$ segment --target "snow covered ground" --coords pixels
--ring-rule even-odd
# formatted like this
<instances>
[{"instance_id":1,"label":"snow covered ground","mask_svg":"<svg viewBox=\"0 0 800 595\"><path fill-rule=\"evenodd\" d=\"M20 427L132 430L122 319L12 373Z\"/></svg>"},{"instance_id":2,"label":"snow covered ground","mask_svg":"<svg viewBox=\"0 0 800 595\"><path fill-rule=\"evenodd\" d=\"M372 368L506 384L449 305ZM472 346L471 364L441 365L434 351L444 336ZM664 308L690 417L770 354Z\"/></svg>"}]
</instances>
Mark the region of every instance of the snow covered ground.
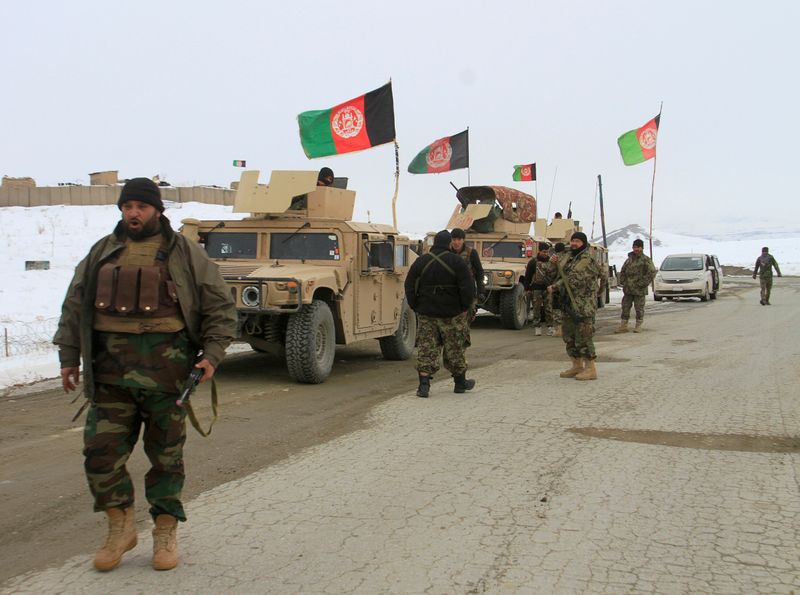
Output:
<instances>
[{"instance_id":1,"label":"snow covered ground","mask_svg":"<svg viewBox=\"0 0 800 595\"><path fill-rule=\"evenodd\" d=\"M113 206L60 206L27 208L15 207L0 208L0 319L0 390L10 386L58 376L57 357L50 342L60 313L60 307L75 266L97 240L111 231L119 219L119 210ZM719 238L690 236L657 230L655 252L656 265L670 253L696 252L717 254L723 265L752 266L763 245L769 245L785 274L800 274L800 233L759 234L748 231L747 236L740 239L728 233ZM232 207L194 203L168 203L166 213L177 229L182 219L192 217L202 219L240 219L241 215L232 213ZM620 268L636 236L648 240L643 229L634 224L615 231L610 250L611 262ZM50 262L50 270L24 271L27 260L46 260Z\"/></svg>"}]
</instances>

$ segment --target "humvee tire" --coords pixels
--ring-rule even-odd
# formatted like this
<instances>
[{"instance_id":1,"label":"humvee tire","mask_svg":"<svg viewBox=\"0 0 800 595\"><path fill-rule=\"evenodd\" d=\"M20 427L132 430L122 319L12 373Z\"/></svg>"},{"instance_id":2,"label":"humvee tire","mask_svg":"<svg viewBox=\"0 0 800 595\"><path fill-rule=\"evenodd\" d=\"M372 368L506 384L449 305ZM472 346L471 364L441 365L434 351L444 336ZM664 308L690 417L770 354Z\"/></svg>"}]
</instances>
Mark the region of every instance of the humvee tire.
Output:
<instances>
[{"instance_id":1,"label":"humvee tire","mask_svg":"<svg viewBox=\"0 0 800 595\"><path fill-rule=\"evenodd\" d=\"M662 301L662 296L654 293L653 296L655 301ZM670 299L669 297L668 299Z\"/></svg>"},{"instance_id":2,"label":"humvee tire","mask_svg":"<svg viewBox=\"0 0 800 595\"><path fill-rule=\"evenodd\" d=\"M298 312L290 316L287 324L285 349L287 368L290 376L298 382L312 384L322 383L330 374L334 359L336 339L333 316L329 307L323 300L313 300L311 304L303 305Z\"/></svg>"},{"instance_id":3,"label":"humvee tire","mask_svg":"<svg viewBox=\"0 0 800 595\"><path fill-rule=\"evenodd\" d=\"M500 296L500 317L502 326L508 329L519 330L523 328L526 322L527 316L527 303L523 286L518 282L512 290L503 291Z\"/></svg>"},{"instance_id":4,"label":"humvee tire","mask_svg":"<svg viewBox=\"0 0 800 595\"><path fill-rule=\"evenodd\" d=\"M416 340L417 323L415 314L404 301L402 305L400 316L400 322L397 330L394 334L384 337L379 338L379 343L382 355L385 359L399 361L409 359L413 353Z\"/></svg>"}]
</instances>

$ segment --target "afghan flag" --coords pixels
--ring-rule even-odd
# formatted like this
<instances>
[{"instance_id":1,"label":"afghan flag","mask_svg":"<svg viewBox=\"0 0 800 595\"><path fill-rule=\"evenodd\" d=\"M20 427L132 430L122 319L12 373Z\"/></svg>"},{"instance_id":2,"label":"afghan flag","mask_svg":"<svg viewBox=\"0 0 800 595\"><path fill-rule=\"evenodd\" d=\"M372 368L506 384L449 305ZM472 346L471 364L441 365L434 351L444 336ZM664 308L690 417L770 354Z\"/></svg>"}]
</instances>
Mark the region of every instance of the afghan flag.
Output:
<instances>
[{"instance_id":1,"label":"afghan flag","mask_svg":"<svg viewBox=\"0 0 800 595\"><path fill-rule=\"evenodd\" d=\"M514 165L513 181L536 181L536 165L534 162L533 164L521 165Z\"/></svg>"},{"instance_id":2,"label":"afghan flag","mask_svg":"<svg viewBox=\"0 0 800 595\"><path fill-rule=\"evenodd\" d=\"M301 142L305 153L309 159L362 150L394 141L396 137L395 130L392 87L390 82L380 88L340 104L330 109L307 111L299 114L298 119Z\"/></svg>"},{"instance_id":3,"label":"afghan flag","mask_svg":"<svg viewBox=\"0 0 800 595\"><path fill-rule=\"evenodd\" d=\"M236 167L246 167L246 160L233 160L233 166Z\"/></svg>"},{"instance_id":4,"label":"afghan flag","mask_svg":"<svg viewBox=\"0 0 800 595\"><path fill-rule=\"evenodd\" d=\"M656 147L660 116L660 114L639 128L629 131L618 138L618 143L623 161L626 166L635 165L655 157L656 153Z\"/></svg>"},{"instance_id":5,"label":"afghan flag","mask_svg":"<svg viewBox=\"0 0 800 595\"><path fill-rule=\"evenodd\" d=\"M415 174L438 173L469 167L469 156L468 129L455 135L442 138L435 141L418 153L408 166L408 171Z\"/></svg>"}]
</instances>

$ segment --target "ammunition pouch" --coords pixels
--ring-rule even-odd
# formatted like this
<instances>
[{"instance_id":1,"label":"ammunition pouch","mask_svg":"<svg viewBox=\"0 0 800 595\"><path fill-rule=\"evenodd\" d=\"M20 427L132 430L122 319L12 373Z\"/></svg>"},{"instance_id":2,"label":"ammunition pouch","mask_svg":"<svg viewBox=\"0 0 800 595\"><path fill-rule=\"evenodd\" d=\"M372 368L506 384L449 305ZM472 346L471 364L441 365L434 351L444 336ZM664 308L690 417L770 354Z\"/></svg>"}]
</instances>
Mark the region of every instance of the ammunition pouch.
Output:
<instances>
[{"instance_id":1,"label":"ammunition pouch","mask_svg":"<svg viewBox=\"0 0 800 595\"><path fill-rule=\"evenodd\" d=\"M97 311L113 316L128 316L162 318L180 316L176 287L164 265L144 266L120 265L112 262L102 265L97 278L97 287L94 306Z\"/></svg>"}]
</instances>

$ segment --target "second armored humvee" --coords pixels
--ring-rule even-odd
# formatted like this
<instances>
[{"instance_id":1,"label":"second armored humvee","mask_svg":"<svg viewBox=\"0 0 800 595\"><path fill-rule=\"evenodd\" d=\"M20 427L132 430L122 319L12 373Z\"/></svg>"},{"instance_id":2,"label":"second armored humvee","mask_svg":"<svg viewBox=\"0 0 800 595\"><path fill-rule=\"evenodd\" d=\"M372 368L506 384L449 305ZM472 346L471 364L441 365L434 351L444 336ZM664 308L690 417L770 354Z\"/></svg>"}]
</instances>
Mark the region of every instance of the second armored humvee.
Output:
<instances>
[{"instance_id":1,"label":"second armored humvee","mask_svg":"<svg viewBox=\"0 0 800 595\"><path fill-rule=\"evenodd\" d=\"M536 218L536 201L534 197L514 189L500 186L470 186L458 189L457 196L461 204L457 206L447 225L450 229L458 227L467 231L466 245L477 250L481 257L484 273L485 298L477 303L479 307L500 317L503 327L517 330L524 327L532 313L530 301L524 290L523 281L527 262L535 253L535 242L529 233L531 224ZM433 234L428 234L428 244L432 243Z\"/></svg>"},{"instance_id":2,"label":"second armored humvee","mask_svg":"<svg viewBox=\"0 0 800 595\"><path fill-rule=\"evenodd\" d=\"M355 199L354 191L330 187L316 187L317 171L273 171L268 187L258 183L259 171L245 171L239 183L234 210L252 215L239 221L211 221L183 220L182 233L202 243L210 258L217 263L237 306L239 339L250 344L255 350L283 355L291 378L303 383L322 383L331 373L336 345L348 345L360 340L377 339L385 359L407 360L412 354L416 338L416 317L405 302L403 283L409 267L416 258L411 241L389 225L351 222Z\"/></svg>"}]
</instances>

